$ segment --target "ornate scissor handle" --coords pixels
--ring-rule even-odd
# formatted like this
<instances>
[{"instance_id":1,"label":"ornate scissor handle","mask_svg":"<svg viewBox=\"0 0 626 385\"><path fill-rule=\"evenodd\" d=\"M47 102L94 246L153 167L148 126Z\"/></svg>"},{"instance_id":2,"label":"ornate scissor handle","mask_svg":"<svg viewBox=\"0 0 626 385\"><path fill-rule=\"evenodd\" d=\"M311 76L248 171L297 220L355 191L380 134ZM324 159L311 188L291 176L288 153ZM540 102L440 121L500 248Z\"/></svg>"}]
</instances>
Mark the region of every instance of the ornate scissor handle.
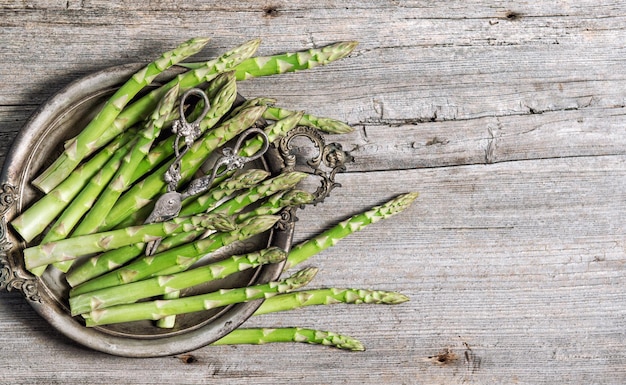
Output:
<instances>
[{"instance_id":1,"label":"ornate scissor handle","mask_svg":"<svg viewBox=\"0 0 626 385\"><path fill-rule=\"evenodd\" d=\"M200 134L200 124L207 114L210 108L210 103L208 97L205 92L197 88L191 88L182 94L179 105L179 118L172 124L172 132L176 134L175 152L177 157L179 156L179 140L182 136L185 140L186 149L187 148L192 145ZM203 110L193 122L189 122L185 113L185 103L187 98L192 95L200 96L203 100Z\"/></svg>"},{"instance_id":2,"label":"ornate scissor handle","mask_svg":"<svg viewBox=\"0 0 626 385\"><path fill-rule=\"evenodd\" d=\"M201 135L200 124L207 114L210 108L210 103L205 92L197 88L191 88L182 94L179 105L179 118L172 123L172 131L176 136L173 146L176 158L166 172L164 178L167 183L168 191L175 191L181 178L180 163L181 159L189 149L193 143ZM193 122L189 122L185 113L185 102L190 95L198 95L204 100L203 109L197 118ZM185 145L180 152L180 139L184 137Z\"/></svg>"},{"instance_id":3,"label":"ornate scissor handle","mask_svg":"<svg viewBox=\"0 0 626 385\"><path fill-rule=\"evenodd\" d=\"M261 129L256 127L252 127L243 132L239 137L233 148L227 147L222 150L222 156L216 162L210 175L195 179L190 183L188 189L181 194L183 199L200 193L210 188L214 181L216 179L226 175L230 172L234 170L243 168L246 164L262 157L269 148L269 139L266 133ZM260 135L262 141L262 145L260 149L250 156L240 156L239 154L246 138L256 135Z\"/></svg>"}]
</instances>

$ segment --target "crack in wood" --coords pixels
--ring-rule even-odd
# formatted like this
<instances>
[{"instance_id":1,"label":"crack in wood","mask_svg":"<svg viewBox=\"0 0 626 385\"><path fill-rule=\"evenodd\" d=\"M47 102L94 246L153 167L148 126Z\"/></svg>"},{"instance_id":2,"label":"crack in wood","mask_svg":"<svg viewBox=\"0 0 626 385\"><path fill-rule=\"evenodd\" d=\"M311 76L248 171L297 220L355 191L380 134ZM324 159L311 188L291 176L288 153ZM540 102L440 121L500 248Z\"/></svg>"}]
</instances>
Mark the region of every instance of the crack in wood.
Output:
<instances>
[{"instance_id":1,"label":"crack in wood","mask_svg":"<svg viewBox=\"0 0 626 385\"><path fill-rule=\"evenodd\" d=\"M406 125L414 125L439 122L458 122L471 121L489 118L498 118L519 117L552 113L558 113L570 111L578 111L590 108L594 108L596 100L593 96L589 96L589 101L570 107L540 109L526 105L526 111L517 113L478 115L470 117L452 117L440 116L435 110L432 116L428 117L402 118L393 118L371 117L359 121L351 125L353 125L387 126L396 127ZM612 109L617 110L625 108L626 105L619 104L603 107L608 110Z\"/></svg>"}]
</instances>

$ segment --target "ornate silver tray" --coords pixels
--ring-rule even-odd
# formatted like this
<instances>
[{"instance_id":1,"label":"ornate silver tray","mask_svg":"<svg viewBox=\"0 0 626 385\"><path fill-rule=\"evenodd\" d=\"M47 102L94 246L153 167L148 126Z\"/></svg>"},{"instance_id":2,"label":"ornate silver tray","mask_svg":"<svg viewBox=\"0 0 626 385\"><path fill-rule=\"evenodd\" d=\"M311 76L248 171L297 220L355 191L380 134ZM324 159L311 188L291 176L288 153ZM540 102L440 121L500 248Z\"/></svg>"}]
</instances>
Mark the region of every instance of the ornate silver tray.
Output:
<instances>
[{"instance_id":1,"label":"ornate silver tray","mask_svg":"<svg viewBox=\"0 0 626 385\"><path fill-rule=\"evenodd\" d=\"M5 161L0 180L0 289L21 292L30 305L55 328L71 339L89 348L115 355L134 357L147 357L172 355L191 351L214 342L242 324L261 305L261 300L230 306L210 312L196 313L179 318L175 329L161 329L148 322L139 322L102 327L86 328L79 317L70 317L69 306L66 299L69 288L60 274L54 269L49 269L40 277L34 276L24 269L22 251L27 246L7 224L40 195L29 183L60 151L64 141L76 135L88 120L96 107L102 103L131 75L140 68L139 63L106 69L82 78L70 84L51 98L31 117L17 137ZM251 248L257 249L271 245L289 250L294 229L294 221L287 219L269 233L237 246L237 250L228 250L231 254ZM221 288L246 285L265 282L279 278L283 265L275 263L215 284ZM279 172L287 165L277 146L272 146L257 167L263 167L274 174ZM156 81L168 80L182 70L172 69Z\"/></svg>"}]
</instances>

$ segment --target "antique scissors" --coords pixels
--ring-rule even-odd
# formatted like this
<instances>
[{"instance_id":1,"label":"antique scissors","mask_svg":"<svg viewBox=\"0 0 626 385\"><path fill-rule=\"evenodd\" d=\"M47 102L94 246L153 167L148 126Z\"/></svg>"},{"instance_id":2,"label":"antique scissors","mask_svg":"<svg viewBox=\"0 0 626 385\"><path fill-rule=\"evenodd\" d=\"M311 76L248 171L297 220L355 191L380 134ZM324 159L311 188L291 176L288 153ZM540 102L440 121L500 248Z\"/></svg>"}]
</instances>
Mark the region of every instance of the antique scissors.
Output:
<instances>
[{"instance_id":1,"label":"antique scissors","mask_svg":"<svg viewBox=\"0 0 626 385\"><path fill-rule=\"evenodd\" d=\"M246 164L262 157L269 147L269 139L262 129L253 126L240 134L234 148L227 147L222 150L222 154L215 162L211 174L200 177L191 181L186 189L181 192L176 191L178 183L181 179L181 159L199 135L199 123L207 113L208 102L205 98L205 109L199 118L192 123L188 122L181 108L179 118L173 125L173 130L177 136L174 144L176 158L165 174L164 178L167 183L167 192L160 196L145 223L152 223L170 220L178 216L182 207L182 202L187 198L207 191L212 185L215 180L224 176L234 170L243 168ZM261 148L251 156L240 156L239 154L246 138L252 137L259 134L263 142ZM148 243L145 254L152 255L158 246L160 239ZM206 98L205 94L201 90L191 89L181 96L181 107L187 96L198 91ZM186 143L181 152L178 148L181 137Z\"/></svg>"}]
</instances>

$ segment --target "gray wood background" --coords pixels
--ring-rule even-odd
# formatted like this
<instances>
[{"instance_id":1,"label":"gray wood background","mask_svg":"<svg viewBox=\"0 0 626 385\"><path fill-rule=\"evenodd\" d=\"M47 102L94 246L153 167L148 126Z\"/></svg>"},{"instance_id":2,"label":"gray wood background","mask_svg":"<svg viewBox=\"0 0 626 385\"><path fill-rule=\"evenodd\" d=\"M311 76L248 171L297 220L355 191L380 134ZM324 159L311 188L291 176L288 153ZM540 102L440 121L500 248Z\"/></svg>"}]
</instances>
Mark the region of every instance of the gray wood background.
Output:
<instances>
[{"instance_id":1,"label":"gray wood background","mask_svg":"<svg viewBox=\"0 0 626 385\"><path fill-rule=\"evenodd\" d=\"M410 296L411 302L397 306L349 306L321 307L254 318L246 325L316 327L356 336L368 346L365 353L350 353L300 344L203 348L193 352L194 362L186 363L179 357L132 359L109 356L77 346L48 326L17 293L0 293L0 384L64 383L99 384L129 383L298 384L621 384L626 382L626 264L624 232L626 172L626 5L619 1L599 0L541 2L464 0L434 1L258 1L220 2L202 1L0 0L0 163L27 117L47 98L74 79L107 66L150 59L192 36L209 35L214 39L199 56L208 58L253 37L263 38L260 55L304 49L342 40L361 41L351 57L324 68L240 84L245 96L273 96L283 106L341 119L356 127L355 133L332 138L351 150L357 161L337 179L343 184L324 204L301 212L295 237L302 240L343 218L405 191L420 191L420 197L409 211L354 235L309 261L322 270L312 286L345 286L398 290Z\"/></svg>"}]
</instances>

